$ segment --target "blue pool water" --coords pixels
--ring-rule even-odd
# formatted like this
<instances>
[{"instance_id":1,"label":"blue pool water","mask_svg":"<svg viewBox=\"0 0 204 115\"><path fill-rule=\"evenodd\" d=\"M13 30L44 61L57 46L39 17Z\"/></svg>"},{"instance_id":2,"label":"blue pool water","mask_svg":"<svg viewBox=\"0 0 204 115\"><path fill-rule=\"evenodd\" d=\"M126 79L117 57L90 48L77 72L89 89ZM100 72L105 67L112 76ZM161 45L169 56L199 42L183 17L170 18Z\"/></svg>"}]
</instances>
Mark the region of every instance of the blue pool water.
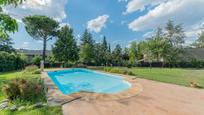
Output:
<instances>
[{"instance_id":1,"label":"blue pool water","mask_svg":"<svg viewBox=\"0 0 204 115\"><path fill-rule=\"evenodd\" d=\"M131 87L131 85L130 83L126 81L120 76L111 75L94 71L86 69L82 69L79 68L75 69L63 70L52 72L48 72L48 74L53 81L61 91L64 94L71 94L77 92L83 91L101 93L108 94L112 94L121 92Z\"/></svg>"}]
</instances>

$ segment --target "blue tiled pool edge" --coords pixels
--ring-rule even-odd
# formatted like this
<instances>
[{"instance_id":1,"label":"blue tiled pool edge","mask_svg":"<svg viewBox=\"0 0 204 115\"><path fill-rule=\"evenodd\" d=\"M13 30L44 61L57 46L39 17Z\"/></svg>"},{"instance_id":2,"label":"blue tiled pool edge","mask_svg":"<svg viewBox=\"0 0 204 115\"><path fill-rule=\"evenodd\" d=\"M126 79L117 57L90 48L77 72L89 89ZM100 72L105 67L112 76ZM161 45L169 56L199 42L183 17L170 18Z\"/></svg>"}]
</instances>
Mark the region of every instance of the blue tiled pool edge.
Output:
<instances>
[{"instance_id":1,"label":"blue tiled pool edge","mask_svg":"<svg viewBox=\"0 0 204 115\"><path fill-rule=\"evenodd\" d=\"M56 78L49 75L47 71L47 74L51 79L57 87L63 94L66 94L65 90L61 90L59 89L63 89L62 85L56 80Z\"/></svg>"}]
</instances>

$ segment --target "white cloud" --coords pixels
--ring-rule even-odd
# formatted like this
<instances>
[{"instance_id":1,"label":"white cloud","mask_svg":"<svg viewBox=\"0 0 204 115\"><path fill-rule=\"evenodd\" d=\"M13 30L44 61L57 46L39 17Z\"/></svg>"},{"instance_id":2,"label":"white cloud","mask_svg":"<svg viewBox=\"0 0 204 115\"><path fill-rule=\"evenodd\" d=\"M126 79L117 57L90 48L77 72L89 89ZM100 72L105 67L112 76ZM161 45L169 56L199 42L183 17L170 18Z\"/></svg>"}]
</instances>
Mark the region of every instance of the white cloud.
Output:
<instances>
[{"instance_id":1,"label":"white cloud","mask_svg":"<svg viewBox=\"0 0 204 115\"><path fill-rule=\"evenodd\" d=\"M126 11L122 14L127 14L132 13L139 10L142 11L144 10L146 6L151 5L149 6L154 6L166 1L168 0L130 0L127 5L126 7ZM122 1L124 0L120 0L118 1Z\"/></svg>"},{"instance_id":2,"label":"white cloud","mask_svg":"<svg viewBox=\"0 0 204 115\"><path fill-rule=\"evenodd\" d=\"M20 5L15 8L14 6L8 6L4 7L4 11L5 11L9 14L16 18L16 19L20 21L22 18L26 16L38 14L39 15L46 15L53 18L58 21L62 21L65 17L66 19L65 6L68 0L27 0L22 4Z\"/></svg>"},{"instance_id":3,"label":"white cloud","mask_svg":"<svg viewBox=\"0 0 204 115\"><path fill-rule=\"evenodd\" d=\"M198 35L203 31L204 23L200 23L202 24L196 24L192 26L192 27L185 31L186 39L187 40L185 40L187 45L191 44L193 42L197 39L198 39Z\"/></svg>"},{"instance_id":4,"label":"white cloud","mask_svg":"<svg viewBox=\"0 0 204 115\"><path fill-rule=\"evenodd\" d=\"M103 16L98 16L98 17L89 21L88 21L87 25L87 29L90 29L88 30L93 31L97 33L101 31L102 29L103 28L104 28L107 21L109 17L109 15L101 15Z\"/></svg>"},{"instance_id":5,"label":"white cloud","mask_svg":"<svg viewBox=\"0 0 204 115\"><path fill-rule=\"evenodd\" d=\"M154 35L154 31L148 31L150 32L146 32L143 36L145 38L149 38L153 36Z\"/></svg>"},{"instance_id":6,"label":"white cloud","mask_svg":"<svg viewBox=\"0 0 204 115\"><path fill-rule=\"evenodd\" d=\"M203 3L204 5L204 0L195 0L197 1L191 0L169 0L169 1L161 3L153 9L143 16L141 16L130 23L129 24L129 29L133 30L134 31L141 31L151 29L153 29L157 27L163 27L169 19L173 20L177 23L179 23L183 24L185 30L187 29L185 28L190 28L193 26L191 25L200 24L204 21L204 10Z\"/></svg>"}]
</instances>

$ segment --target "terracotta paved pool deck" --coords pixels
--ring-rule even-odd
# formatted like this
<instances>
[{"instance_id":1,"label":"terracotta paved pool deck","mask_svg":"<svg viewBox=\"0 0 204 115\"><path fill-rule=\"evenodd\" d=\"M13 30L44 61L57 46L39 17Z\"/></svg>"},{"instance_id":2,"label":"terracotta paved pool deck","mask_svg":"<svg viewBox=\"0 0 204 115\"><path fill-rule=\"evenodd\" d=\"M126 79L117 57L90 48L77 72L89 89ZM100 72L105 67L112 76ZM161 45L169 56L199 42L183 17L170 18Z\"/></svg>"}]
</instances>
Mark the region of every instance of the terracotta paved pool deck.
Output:
<instances>
[{"instance_id":1,"label":"terracotta paved pool deck","mask_svg":"<svg viewBox=\"0 0 204 115\"><path fill-rule=\"evenodd\" d=\"M204 90L200 89L189 88L181 86L163 83L147 80L141 79L137 79L139 83L143 86L143 90L139 95L126 99L119 100L115 101L96 101L92 102L84 101L77 100L67 104L63 105L63 114L66 115L204 115Z\"/></svg>"}]
</instances>

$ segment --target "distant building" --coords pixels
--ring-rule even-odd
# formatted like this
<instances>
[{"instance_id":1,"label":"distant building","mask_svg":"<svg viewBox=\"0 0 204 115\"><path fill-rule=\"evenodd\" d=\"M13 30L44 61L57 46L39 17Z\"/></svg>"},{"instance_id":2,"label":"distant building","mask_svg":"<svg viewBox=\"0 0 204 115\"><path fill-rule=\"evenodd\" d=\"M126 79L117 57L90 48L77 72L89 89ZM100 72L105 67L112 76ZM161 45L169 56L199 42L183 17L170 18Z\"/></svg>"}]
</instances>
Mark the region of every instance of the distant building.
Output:
<instances>
[{"instance_id":1,"label":"distant building","mask_svg":"<svg viewBox=\"0 0 204 115\"><path fill-rule=\"evenodd\" d=\"M44 51L40 50L31 50L23 49L19 49L16 51L24 54L28 57L29 62L30 61L31 61L33 57L37 56L38 54L38 56L42 56L42 52ZM51 51L47 50L46 52L46 56L50 55L51 53Z\"/></svg>"},{"instance_id":2,"label":"distant building","mask_svg":"<svg viewBox=\"0 0 204 115\"><path fill-rule=\"evenodd\" d=\"M200 61L204 61L204 48L185 48L182 53L179 54L180 60L180 61L187 62L191 62L193 60ZM142 61L147 62L149 62L149 60L146 54L144 54L143 57ZM162 57L160 60L159 58L159 62L163 62L164 61ZM157 60L152 60L153 62L157 62Z\"/></svg>"},{"instance_id":3,"label":"distant building","mask_svg":"<svg viewBox=\"0 0 204 115\"><path fill-rule=\"evenodd\" d=\"M181 59L186 62L188 62L192 61L192 59L199 61L204 61L204 48L185 48L183 53L181 55Z\"/></svg>"}]
</instances>

